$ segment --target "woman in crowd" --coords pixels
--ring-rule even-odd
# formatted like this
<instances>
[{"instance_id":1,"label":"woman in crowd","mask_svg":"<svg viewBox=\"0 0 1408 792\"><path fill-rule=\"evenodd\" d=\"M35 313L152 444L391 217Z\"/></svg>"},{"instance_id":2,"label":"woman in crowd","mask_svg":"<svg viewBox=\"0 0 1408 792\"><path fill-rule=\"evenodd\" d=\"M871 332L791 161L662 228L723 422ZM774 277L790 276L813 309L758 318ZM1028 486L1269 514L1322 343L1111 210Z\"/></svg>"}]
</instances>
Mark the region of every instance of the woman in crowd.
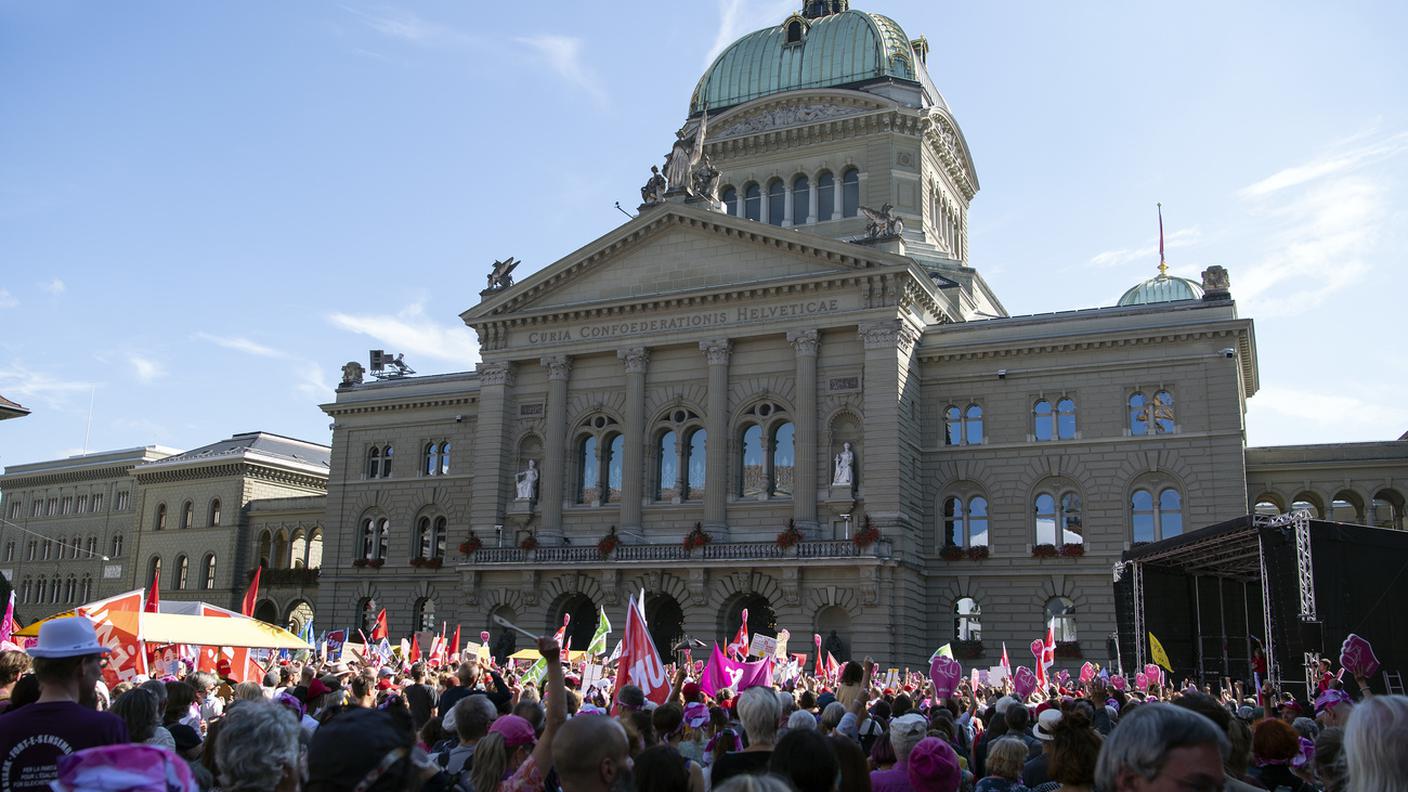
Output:
<instances>
[{"instance_id":1,"label":"woman in crowd","mask_svg":"<svg viewBox=\"0 0 1408 792\"><path fill-rule=\"evenodd\" d=\"M1063 713L1052 729L1048 769L1048 773L1053 782L1038 788L1040 792L1092 792L1094 785L1096 767L1102 744L1101 736L1092 726L1091 720L1085 709L1074 707Z\"/></svg>"},{"instance_id":2,"label":"woman in crowd","mask_svg":"<svg viewBox=\"0 0 1408 792\"><path fill-rule=\"evenodd\" d=\"M1408 713L1408 697L1397 695L1375 695L1365 699L1355 706L1344 733L1344 749L1348 773L1347 791L1352 792L1408 792Z\"/></svg>"},{"instance_id":3,"label":"woman in crowd","mask_svg":"<svg viewBox=\"0 0 1408 792\"><path fill-rule=\"evenodd\" d=\"M835 788L840 766L830 742L814 729L791 730L777 742L768 763L769 772L789 780L798 792L831 792Z\"/></svg>"},{"instance_id":4,"label":"woman in crowd","mask_svg":"<svg viewBox=\"0 0 1408 792\"><path fill-rule=\"evenodd\" d=\"M154 745L164 744L154 735L160 723L157 701L150 691L140 687L134 687L118 696L109 711L123 719L131 742Z\"/></svg>"},{"instance_id":5,"label":"woman in crowd","mask_svg":"<svg viewBox=\"0 0 1408 792\"><path fill-rule=\"evenodd\" d=\"M986 760L986 770L988 775L980 780L975 788L975 792L1025 792L1028 788L1021 783L1020 778L1023 767L1028 757L1029 749L1025 742L1015 737L1004 737L989 745Z\"/></svg>"},{"instance_id":6,"label":"woman in crowd","mask_svg":"<svg viewBox=\"0 0 1408 792\"><path fill-rule=\"evenodd\" d=\"M215 748L221 792L295 792L301 785L300 724L286 708L261 700L235 702L222 718Z\"/></svg>"},{"instance_id":7,"label":"woman in crowd","mask_svg":"<svg viewBox=\"0 0 1408 792\"><path fill-rule=\"evenodd\" d=\"M565 721L566 710L565 689L560 657L561 648L552 637L539 639L539 652L546 660L547 671L544 686L547 703L543 733L537 738L531 725L520 716L508 715L495 720L486 736L478 742L473 759L472 781L476 792L530 792L542 790L552 766L552 745L557 732Z\"/></svg>"},{"instance_id":8,"label":"woman in crowd","mask_svg":"<svg viewBox=\"0 0 1408 792\"><path fill-rule=\"evenodd\" d=\"M737 716L742 725L748 744L744 751L726 753L716 759L713 766L711 783L717 788L735 775L753 774L765 772L775 743L781 708L775 695L769 688L755 687L743 691L737 698Z\"/></svg>"},{"instance_id":9,"label":"woman in crowd","mask_svg":"<svg viewBox=\"0 0 1408 792\"><path fill-rule=\"evenodd\" d=\"M1267 789L1277 790L1284 786L1289 792L1312 792L1306 783L1294 774L1291 764L1300 752L1299 735L1288 722L1275 718L1264 718L1253 725L1252 732L1253 736L1252 743L1254 767L1251 773L1256 782Z\"/></svg>"}]
</instances>

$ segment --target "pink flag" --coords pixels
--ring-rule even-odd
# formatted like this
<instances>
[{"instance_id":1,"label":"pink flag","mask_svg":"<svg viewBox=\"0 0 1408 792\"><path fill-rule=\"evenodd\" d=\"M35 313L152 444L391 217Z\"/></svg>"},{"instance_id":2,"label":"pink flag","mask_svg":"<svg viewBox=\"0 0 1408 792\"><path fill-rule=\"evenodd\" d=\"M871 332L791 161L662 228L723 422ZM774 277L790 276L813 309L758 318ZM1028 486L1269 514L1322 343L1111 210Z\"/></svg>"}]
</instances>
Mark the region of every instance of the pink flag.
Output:
<instances>
[{"instance_id":1,"label":"pink flag","mask_svg":"<svg viewBox=\"0 0 1408 792\"><path fill-rule=\"evenodd\" d=\"M3 619L0 623L0 644L12 642L12 638L17 626L14 619L14 610L15 592L11 590Z\"/></svg>"},{"instance_id":2,"label":"pink flag","mask_svg":"<svg viewBox=\"0 0 1408 792\"><path fill-rule=\"evenodd\" d=\"M713 697L719 690L730 688L737 692L756 686L771 686L773 682L772 658L765 658L752 662L742 662L726 657L715 643L710 659L704 668L700 683L701 690L707 695Z\"/></svg>"}]
</instances>

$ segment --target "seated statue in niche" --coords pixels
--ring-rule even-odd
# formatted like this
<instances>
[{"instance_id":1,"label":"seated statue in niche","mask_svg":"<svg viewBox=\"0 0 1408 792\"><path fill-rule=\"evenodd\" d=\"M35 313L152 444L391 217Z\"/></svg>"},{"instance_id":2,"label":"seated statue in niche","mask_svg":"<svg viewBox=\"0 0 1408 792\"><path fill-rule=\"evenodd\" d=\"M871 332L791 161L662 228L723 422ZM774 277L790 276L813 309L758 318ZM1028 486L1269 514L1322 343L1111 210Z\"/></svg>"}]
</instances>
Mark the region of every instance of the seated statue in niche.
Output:
<instances>
[{"instance_id":1,"label":"seated statue in niche","mask_svg":"<svg viewBox=\"0 0 1408 792\"><path fill-rule=\"evenodd\" d=\"M535 496L536 486L539 476L535 460L531 459L527 463L527 467L516 474L516 501L532 500Z\"/></svg>"},{"instance_id":2,"label":"seated statue in niche","mask_svg":"<svg viewBox=\"0 0 1408 792\"><path fill-rule=\"evenodd\" d=\"M823 643L823 651L830 654L838 660L847 660L843 642L838 636L836 630L831 630L828 636Z\"/></svg>"},{"instance_id":3,"label":"seated statue in niche","mask_svg":"<svg viewBox=\"0 0 1408 792\"><path fill-rule=\"evenodd\" d=\"M847 486L853 484L853 475L854 453L849 442L844 442L842 449L834 458L834 471L832 485L837 486Z\"/></svg>"}]
</instances>

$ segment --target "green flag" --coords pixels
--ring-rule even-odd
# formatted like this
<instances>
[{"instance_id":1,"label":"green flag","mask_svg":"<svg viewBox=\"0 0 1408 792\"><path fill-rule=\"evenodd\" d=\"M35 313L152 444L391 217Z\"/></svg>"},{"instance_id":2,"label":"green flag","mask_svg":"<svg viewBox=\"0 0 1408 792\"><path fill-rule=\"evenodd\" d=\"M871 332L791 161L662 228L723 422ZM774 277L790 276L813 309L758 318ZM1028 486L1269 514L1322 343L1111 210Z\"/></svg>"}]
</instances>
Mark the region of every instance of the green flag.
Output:
<instances>
[{"instance_id":1,"label":"green flag","mask_svg":"<svg viewBox=\"0 0 1408 792\"><path fill-rule=\"evenodd\" d=\"M586 653L593 657L607 653L607 638L612 628L603 605L599 613L598 623L591 640L586 648Z\"/></svg>"},{"instance_id":2,"label":"green flag","mask_svg":"<svg viewBox=\"0 0 1408 792\"><path fill-rule=\"evenodd\" d=\"M541 685L546 673L547 667L545 659L541 655L524 673L520 681L524 684L531 682L537 685Z\"/></svg>"}]
</instances>

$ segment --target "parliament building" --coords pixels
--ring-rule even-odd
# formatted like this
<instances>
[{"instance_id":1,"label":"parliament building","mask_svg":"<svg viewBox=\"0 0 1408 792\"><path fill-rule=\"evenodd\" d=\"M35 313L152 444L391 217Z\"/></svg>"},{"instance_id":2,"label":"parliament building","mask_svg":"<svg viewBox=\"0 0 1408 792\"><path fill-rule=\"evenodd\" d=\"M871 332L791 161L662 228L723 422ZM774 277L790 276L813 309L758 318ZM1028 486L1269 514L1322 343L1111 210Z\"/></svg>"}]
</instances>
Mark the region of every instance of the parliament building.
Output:
<instances>
[{"instance_id":1,"label":"parliament building","mask_svg":"<svg viewBox=\"0 0 1408 792\"><path fill-rule=\"evenodd\" d=\"M1012 317L968 257L969 213L980 179L959 123L925 69L928 44L883 15L849 8L845 0L808 0L799 11L728 46L698 81L669 163L646 187L638 216L515 283L502 269L460 316L478 334L482 361L469 373L368 378L360 363L348 363L334 402L322 406L334 423L325 494L270 506L322 538L320 574L297 591L270 590L261 611L283 621L311 598L319 629L364 625L385 607L393 635L462 624L468 637L488 629L499 652L515 642L491 620L498 615L537 633L568 623L573 647L586 646L601 606L621 628L628 598L639 596L662 654L688 636L706 643L733 635L745 609L753 632L790 631L792 651L809 651L814 632L837 654L918 665L947 642L975 666L995 665L1004 643L1020 663L1031 640L1053 628L1060 656L1105 662L1116 621L1111 569L1125 550L1250 513L1309 507L1322 517L1402 529L1408 481L1408 442L1246 448L1245 407L1259 387L1254 322L1239 314L1230 272L1212 266L1198 283L1154 269L1113 306ZM262 538L257 502L238 557L291 567L288 546ZM126 573L140 586L148 562L137 558Z\"/></svg>"}]
</instances>

